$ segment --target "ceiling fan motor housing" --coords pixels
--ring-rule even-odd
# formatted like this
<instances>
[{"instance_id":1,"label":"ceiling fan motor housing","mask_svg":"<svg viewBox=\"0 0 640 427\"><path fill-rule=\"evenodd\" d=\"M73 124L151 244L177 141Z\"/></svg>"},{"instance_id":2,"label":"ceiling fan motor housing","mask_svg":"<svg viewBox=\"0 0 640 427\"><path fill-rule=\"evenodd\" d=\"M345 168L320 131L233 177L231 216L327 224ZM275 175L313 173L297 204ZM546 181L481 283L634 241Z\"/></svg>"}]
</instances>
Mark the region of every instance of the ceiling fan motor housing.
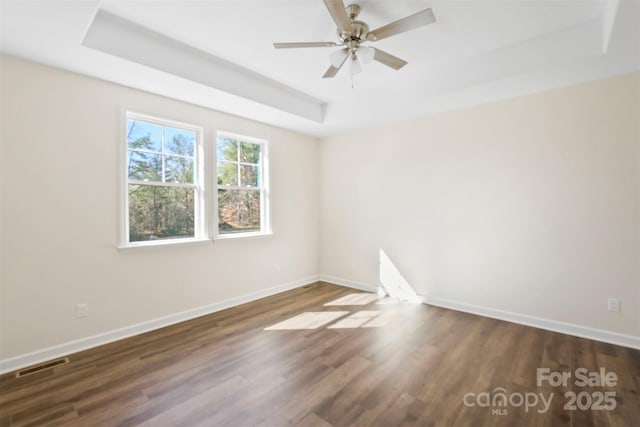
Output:
<instances>
[{"instance_id":1,"label":"ceiling fan motor housing","mask_svg":"<svg viewBox=\"0 0 640 427\"><path fill-rule=\"evenodd\" d=\"M337 30L337 34L343 43L353 49L357 47L360 42L365 41L370 29L367 24L361 21L357 21L356 19L361 9L358 4L349 4L345 9L348 17L351 22L352 31L344 30L346 31Z\"/></svg>"},{"instance_id":2,"label":"ceiling fan motor housing","mask_svg":"<svg viewBox=\"0 0 640 427\"><path fill-rule=\"evenodd\" d=\"M338 30L338 34L343 43L347 44L351 41L360 42L367 40L367 36L369 32L369 26L365 23L361 21L352 21L352 31L342 31Z\"/></svg>"}]
</instances>

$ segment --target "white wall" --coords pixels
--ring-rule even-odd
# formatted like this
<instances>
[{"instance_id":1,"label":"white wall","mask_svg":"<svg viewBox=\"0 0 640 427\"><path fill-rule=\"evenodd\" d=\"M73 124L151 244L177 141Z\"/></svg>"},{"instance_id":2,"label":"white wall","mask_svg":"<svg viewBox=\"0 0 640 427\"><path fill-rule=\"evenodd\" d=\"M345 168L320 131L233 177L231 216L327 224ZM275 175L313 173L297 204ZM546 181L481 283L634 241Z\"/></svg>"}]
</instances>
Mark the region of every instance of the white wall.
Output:
<instances>
[{"instance_id":1,"label":"white wall","mask_svg":"<svg viewBox=\"0 0 640 427\"><path fill-rule=\"evenodd\" d=\"M419 294L639 336L640 328L640 77L638 73L334 137L321 141L281 129L101 81L4 56L1 60L0 265L0 360L145 321L322 274L371 285L378 284L378 253L381 248ZM203 126L209 142L217 128L270 140L273 236L202 245L119 252L119 138L122 108ZM616 315L605 311L608 296L622 299L622 312ZM90 316L76 320L75 304L88 302Z\"/></svg>"},{"instance_id":2,"label":"white wall","mask_svg":"<svg viewBox=\"0 0 640 427\"><path fill-rule=\"evenodd\" d=\"M2 198L1 223L2 232L1 293L1 359L6 358L183 311L316 275L318 270L317 139L277 128L101 81L4 56L1 60L2 142L1 190ZM269 140L272 199L273 236L193 246L169 247L119 252L119 152L122 108L203 126L206 139L211 144L216 128ZM89 318L75 319L75 305L82 302L89 303Z\"/></svg>"},{"instance_id":3,"label":"white wall","mask_svg":"<svg viewBox=\"0 0 640 427\"><path fill-rule=\"evenodd\" d=\"M330 276L367 284L378 284L378 251L382 248L412 286L420 294L483 307L509 311L626 334L640 335L640 73L636 73L414 120L325 139L320 143L321 272ZM606 312L607 297L621 298L622 311L617 314Z\"/></svg>"}]
</instances>

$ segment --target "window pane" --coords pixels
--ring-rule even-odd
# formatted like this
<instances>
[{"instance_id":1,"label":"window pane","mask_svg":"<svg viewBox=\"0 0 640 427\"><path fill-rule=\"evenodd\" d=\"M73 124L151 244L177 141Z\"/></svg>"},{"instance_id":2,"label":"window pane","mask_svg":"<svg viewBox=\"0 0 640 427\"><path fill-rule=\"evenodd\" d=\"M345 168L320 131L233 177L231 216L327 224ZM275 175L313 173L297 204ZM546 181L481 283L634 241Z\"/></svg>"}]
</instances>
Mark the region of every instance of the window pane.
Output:
<instances>
[{"instance_id":1,"label":"window pane","mask_svg":"<svg viewBox=\"0 0 640 427\"><path fill-rule=\"evenodd\" d=\"M132 151L129 151L128 175L129 179L152 181L162 182L162 156L158 154L145 153Z\"/></svg>"},{"instance_id":2,"label":"window pane","mask_svg":"<svg viewBox=\"0 0 640 427\"><path fill-rule=\"evenodd\" d=\"M194 183L194 163L193 159L183 157L171 156L167 155L165 159L165 172L166 182L187 183Z\"/></svg>"},{"instance_id":3,"label":"window pane","mask_svg":"<svg viewBox=\"0 0 640 427\"><path fill-rule=\"evenodd\" d=\"M230 161L238 161L238 142L227 138L218 138L217 143L217 159L219 162L223 160Z\"/></svg>"},{"instance_id":4,"label":"window pane","mask_svg":"<svg viewBox=\"0 0 640 427\"><path fill-rule=\"evenodd\" d=\"M162 150L162 126L135 120L128 120L127 138L129 148L134 149L147 150L161 152Z\"/></svg>"},{"instance_id":5,"label":"window pane","mask_svg":"<svg viewBox=\"0 0 640 427\"><path fill-rule=\"evenodd\" d=\"M129 238L130 242L177 238L194 238L194 189L143 185L129 185Z\"/></svg>"},{"instance_id":6,"label":"window pane","mask_svg":"<svg viewBox=\"0 0 640 427\"><path fill-rule=\"evenodd\" d=\"M240 164L240 172L241 186L254 186L254 187L259 185L259 167L251 165L246 165Z\"/></svg>"},{"instance_id":7,"label":"window pane","mask_svg":"<svg viewBox=\"0 0 640 427\"><path fill-rule=\"evenodd\" d=\"M195 139L196 137L194 132L185 130L168 127L165 127L165 147L167 153L174 154L184 155L193 157L194 155Z\"/></svg>"},{"instance_id":8,"label":"window pane","mask_svg":"<svg viewBox=\"0 0 640 427\"><path fill-rule=\"evenodd\" d=\"M237 166L238 168L238 163L227 162L219 160L217 172L218 176L218 185L238 185L238 173Z\"/></svg>"},{"instance_id":9,"label":"window pane","mask_svg":"<svg viewBox=\"0 0 640 427\"><path fill-rule=\"evenodd\" d=\"M258 164L260 160L260 145L258 144L249 143L245 142L241 142L241 150L240 157L241 155L240 161L242 162Z\"/></svg>"},{"instance_id":10,"label":"window pane","mask_svg":"<svg viewBox=\"0 0 640 427\"><path fill-rule=\"evenodd\" d=\"M260 190L251 190L219 189L218 196L219 234L225 234L243 232L261 231L260 216Z\"/></svg>"}]
</instances>

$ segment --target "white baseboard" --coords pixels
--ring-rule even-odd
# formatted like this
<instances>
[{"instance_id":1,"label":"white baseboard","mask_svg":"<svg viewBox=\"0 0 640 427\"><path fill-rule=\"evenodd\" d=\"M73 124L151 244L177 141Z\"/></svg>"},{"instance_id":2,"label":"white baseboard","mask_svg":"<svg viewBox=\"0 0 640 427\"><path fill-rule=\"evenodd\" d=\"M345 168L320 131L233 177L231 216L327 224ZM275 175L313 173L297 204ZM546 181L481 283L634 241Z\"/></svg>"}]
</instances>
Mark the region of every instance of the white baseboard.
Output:
<instances>
[{"instance_id":1,"label":"white baseboard","mask_svg":"<svg viewBox=\"0 0 640 427\"><path fill-rule=\"evenodd\" d=\"M12 371L122 339L137 335L256 300L320 281L364 291L377 292L377 286L365 283L324 275L312 276L204 306L84 338L2 360L0 360L0 374ZM441 307L525 325L561 333L632 348L640 349L640 337L628 335L511 312L429 296L419 296L425 304Z\"/></svg>"},{"instance_id":2,"label":"white baseboard","mask_svg":"<svg viewBox=\"0 0 640 427\"><path fill-rule=\"evenodd\" d=\"M0 361L0 374L12 371L61 357L84 350L147 332L222 310L269 296L304 286L322 280L317 276L311 276L302 279L225 300L215 303L129 326L39 350L5 359Z\"/></svg>"},{"instance_id":3,"label":"white baseboard","mask_svg":"<svg viewBox=\"0 0 640 427\"><path fill-rule=\"evenodd\" d=\"M377 286L345 279L332 276L324 275L319 275L317 280L329 283L351 288L364 291L373 292L377 292L378 288Z\"/></svg>"},{"instance_id":4,"label":"white baseboard","mask_svg":"<svg viewBox=\"0 0 640 427\"><path fill-rule=\"evenodd\" d=\"M573 324L512 312L455 301L436 297L419 295L422 302L426 304L469 313L533 327L589 339L636 349L640 349L640 337L629 335ZM317 280L365 291L376 292L378 286L332 276L320 275Z\"/></svg>"},{"instance_id":5,"label":"white baseboard","mask_svg":"<svg viewBox=\"0 0 640 427\"><path fill-rule=\"evenodd\" d=\"M589 339L613 344L636 349L640 349L640 337L629 335L563 322L532 316L491 308L469 304L431 296L421 296L423 302L426 304L469 313L538 328Z\"/></svg>"}]
</instances>

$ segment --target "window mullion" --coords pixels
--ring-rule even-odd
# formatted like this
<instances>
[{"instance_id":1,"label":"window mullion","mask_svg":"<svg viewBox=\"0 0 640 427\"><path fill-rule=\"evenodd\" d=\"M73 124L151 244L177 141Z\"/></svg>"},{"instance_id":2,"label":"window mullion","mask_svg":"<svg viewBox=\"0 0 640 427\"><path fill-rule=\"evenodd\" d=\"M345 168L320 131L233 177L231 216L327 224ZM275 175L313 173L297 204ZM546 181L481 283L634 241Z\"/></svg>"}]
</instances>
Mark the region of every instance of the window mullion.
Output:
<instances>
[{"instance_id":1,"label":"window mullion","mask_svg":"<svg viewBox=\"0 0 640 427\"><path fill-rule=\"evenodd\" d=\"M161 142L162 155L161 160L162 158L162 182L166 182L166 161L165 140L165 136L166 128L164 125L162 128L162 144Z\"/></svg>"},{"instance_id":2,"label":"window mullion","mask_svg":"<svg viewBox=\"0 0 640 427\"><path fill-rule=\"evenodd\" d=\"M251 190L258 191L262 190L262 188L258 186L259 187L253 186L241 186L225 185L221 185L217 187L222 190Z\"/></svg>"},{"instance_id":3,"label":"window mullion","mask_svg":"<svg viewBox=\"0 0 640 427\"><path fill-rule=\"evenodd\" d=\"M146 154L151 154L162 155L162 152L160 152L149 150L138 149L132 148L128 148L128 151L131 152L136 152Z\"/></svg>"},{"instance_id":4,"label":"window mullion","mask_svg":"<svg viewBox=\"0 0 640 427\"><path fill-rule=\"evenodd\" d=\"M240 162L241 157L240 154L241 142L239 141L238 140L237 149L237 183L239 187L241 184L241 178L240 167L241 169Z\"/></svg>"},{"instance_id":5,"label":"window mullion","mask_svg":"<svg viewBox=\"0 0 640 427\"><path fill-rule=\"evenodd\" d=\"M163 182L155 181L132 180L128 180L128 184L133 185L140 185L155 186L164 187L185 188L200 188L196 184L184 183Z\"/></svg>"}]
</instances>

